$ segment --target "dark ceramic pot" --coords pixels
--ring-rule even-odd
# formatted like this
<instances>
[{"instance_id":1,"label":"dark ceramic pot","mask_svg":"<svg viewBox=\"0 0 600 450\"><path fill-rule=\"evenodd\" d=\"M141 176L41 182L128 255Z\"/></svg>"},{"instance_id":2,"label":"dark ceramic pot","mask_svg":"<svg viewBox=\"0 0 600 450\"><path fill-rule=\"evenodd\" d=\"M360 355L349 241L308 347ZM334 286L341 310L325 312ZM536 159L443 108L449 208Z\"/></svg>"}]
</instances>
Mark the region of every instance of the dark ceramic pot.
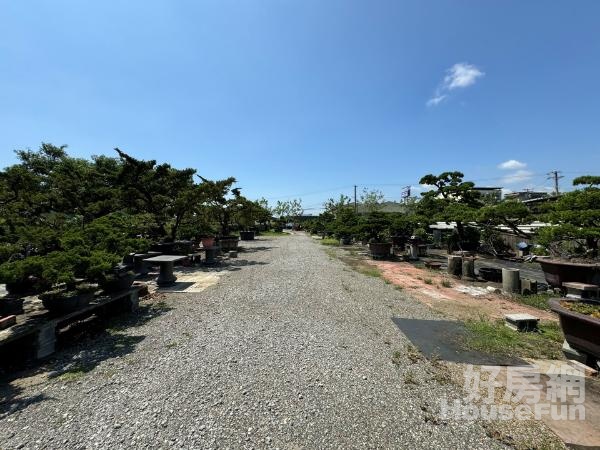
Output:
<instances>
[{"instance_id":1,"label":"dark ceramic pot","mask_svg":"<svg viewBox=\"0 0 600 450\"><path fill-rule=\"evenodd\" d=\"M57 295L54 293L44 293L39 296L45 308L49 311L55 313L61 313L66 314L77 310L88 305L94 296L94 292L90 292L78 293L74 292L72 293L64 293Z\"/></svg>"},{"instance_id":2,"label":"dark ceramic pot","mask_svg":"<svg viewBox=\"0 0 600 450\"><path fill-rule=\"evenodd\" d=\"M387 259L390 255L392 245L390 241L385 243L370 243L369 245L370 253L373 259Z\"/></svg>"},{"instance_id":3,"label":"dark ceramic pot","mask_svg":"<svg viewBox=\"0 0 600 450\"><path fill-rule=\"evenodd\" d=\"M573 263L571 262L552 259L540 259L539 262L544 273L545 278L548 284L555 287L562 287L563 282L579 282L589 284L600 284L600 264Z\"/></svg>"},{"instance_id":4,"label":"dark ceramic pot","mask_svg":"<svg viewBox=\"0 0 600 450\"><path fill-rule=\"evenodd\" d=\"M254 240L255 236L255 232L253 231L240 231L240 239L244 241L247 241Z\"/></svg>"},{"instance_id":5,"label":"dark ceramic pot","mask_svg":"<svg viewBox=\"0 0 600 450\"><path fill-rule=\"evenodd\" d=\"M0 316L5 316L23 314L23 307L24 299L16 297L8 296L0 299Z\"/></svg>"},{"instance_id":6,"label":"dark ceramic pot","mask_svg":"<svg viewBox=\"0 0 600 450\"><path fill-rule=\"evenodd\" d=\"M571 310L566 308L561 305L561 301L566 302L579 302L598 305L600 302L588 300L554 299L549 299L549 305L551 310L558 314L560 323L567 343L572 347L583 352L596 359L600 359L600 320Z\"/></svg>"},{"instance_id":7,"label":"dark ceramic pot","mask_svg":"<svg viewBox=\"0 0 600 450\"><path fill-rule=\"evenodd\" d=\"M130 288L134 281L135 277L135 273L127 273L115 278L111 278L101 284L102 290L107 293L114 293L118 292L123 291Z\"/></svg>"},{"instance_id":8,"label":"dark ceramic pot","mask_svg":"<svg viewBox=\"0 0 600 450\"><path fill-rule=\"evenodd\" d=\"M219 241L219 245L221 249L222 252L228 252L233 250L233 251L237 250L238 244L238 238L234 236L225 236L227 237L220 238Z\"/></svg>"},{"instance_id":9,"label":"dark ceramic pot","mask_svg":"<svg viewBox=\"0 0 600 450\"><path fill-rule=\"evenodd\" d=\"M500 269L489 267L481 267L478 271L479 276L483 279L487 281L494 282L502 282L502 270Z\"/></svg>"}]
</instances>

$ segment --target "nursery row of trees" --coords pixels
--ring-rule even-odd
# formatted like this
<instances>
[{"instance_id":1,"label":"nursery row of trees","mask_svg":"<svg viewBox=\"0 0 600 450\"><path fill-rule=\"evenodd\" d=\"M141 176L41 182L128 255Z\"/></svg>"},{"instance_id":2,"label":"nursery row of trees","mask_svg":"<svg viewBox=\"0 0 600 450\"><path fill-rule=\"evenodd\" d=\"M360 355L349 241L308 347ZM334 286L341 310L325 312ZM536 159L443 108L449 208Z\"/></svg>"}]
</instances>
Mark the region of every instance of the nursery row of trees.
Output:
<instances>
[{"instance_id":1,"label":"nursery row of trees","mask_svg":"<svg viewBox=\"0 0 600 450\"><path fill-rule=\"evenodd\" d=\"M168 164L139 160L116 148L116 157L95 156L90 159L76 158L68 155L65 148L43 143L38 151L17 151L18 162L0 172L0 282L13 283L36 282L39 289L56 283L72 281L76 277L98 278L111 269L126 253L146 251L152 242L197 238L203 235L227 235L236 229L248 229L256 225L269 223L273 217L265 201L252 201L244 197L235 185L235 177L214 181L198 175L194 169L177 169Z\"/></svg>"},{"instance_id":2,"label":"nursery row of trees","mask_svg":"<svg viewBox=\"0 0 600 450\"><path fill-rule=\"evenodd\" d=\"M423 193L420 199L404 205L402 213L384 213L377 210L382 196L375 191L363 196L368 202L367 214L357 214L349 198L343 195L337 200L331 199L324 204L325 211L316 219L307 224L309 231L343 238L351 236L361 240L386 241L392 236L416 236L426 240L431 238L427 230L435 222L456 223L454 231L447 237L448 250L476 250L482 245L493 254L507 249L499 234L499 229L503 228L523 238L532 238L520 227L538 220L550 225L541 229L535 239L548 252L557 255L575 254L584 256L597 257L600 238L600 176L585 176L577 178L572 182L578 189L563 194L555 200L544 203L534 210L515 200L498 201L490 197L483 196L476 190L473 182L465 181L462 172L454 171L437 175L429 174L421 178L420 184L431 186L430 190Z\"/></svg>"}]
</instances>

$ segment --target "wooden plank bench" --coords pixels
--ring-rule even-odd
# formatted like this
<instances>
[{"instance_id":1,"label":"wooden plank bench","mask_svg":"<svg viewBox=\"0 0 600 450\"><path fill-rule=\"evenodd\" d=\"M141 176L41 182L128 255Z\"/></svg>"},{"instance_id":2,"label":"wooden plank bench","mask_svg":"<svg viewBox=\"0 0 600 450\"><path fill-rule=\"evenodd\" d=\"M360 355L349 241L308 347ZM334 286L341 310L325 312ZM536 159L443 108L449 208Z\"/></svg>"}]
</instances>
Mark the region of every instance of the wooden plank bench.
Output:
<instances>
[{"instance_id":1,"label":"wooden plank bench","mask_svg":"<svg viewBox=\"0 0 600 450\"><path fill-rule=\"evenodd\" d=\"M48 312L34 313L29 316L17 316L17 324L7 329L0 331L0 348L18 341L28 342L33 346L31 353L35 359L42 359L54 353L56 344L58 330L70 324L86 318L98 313L102 313L114 304L124 311L133 312L138 309L139 301L139 287L132 288L109 296L98 296L88 305L70 313L59 316L52 315Z\"/></svg>"}]
</instances>

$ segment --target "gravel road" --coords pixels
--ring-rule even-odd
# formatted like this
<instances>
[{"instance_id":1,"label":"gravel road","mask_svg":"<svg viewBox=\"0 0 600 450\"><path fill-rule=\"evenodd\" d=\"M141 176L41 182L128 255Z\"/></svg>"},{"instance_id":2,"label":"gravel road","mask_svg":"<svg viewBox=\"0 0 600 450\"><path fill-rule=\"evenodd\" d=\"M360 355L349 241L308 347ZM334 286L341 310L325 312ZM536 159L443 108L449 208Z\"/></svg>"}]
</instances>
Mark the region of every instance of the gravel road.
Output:
<instances>
[{"instance_id":1,"label":"gravel road","mask_svg":"<svg viewBox=\"0 0 600 450\"><path fill-rule=\"evenodd\" d=\"M238 266L215 285L195 294L168 294L162 302L143 309L139 314L116 320L110 330L62 351L44 367L54 376L50 380L39 374L2 387L3 401L0 405L0 448L298 448L500 448L477 423L440 421L437 413L440 396L457 396L456 388L439 381L429 361L414 358L407 349L409 342L391 321L392 316L433 319L437 316L417 301L411 300L382 280L357 273L326 254L324 247L303 234L241 243L247 250L239 255Z\"/></svg>"}]
</instances>

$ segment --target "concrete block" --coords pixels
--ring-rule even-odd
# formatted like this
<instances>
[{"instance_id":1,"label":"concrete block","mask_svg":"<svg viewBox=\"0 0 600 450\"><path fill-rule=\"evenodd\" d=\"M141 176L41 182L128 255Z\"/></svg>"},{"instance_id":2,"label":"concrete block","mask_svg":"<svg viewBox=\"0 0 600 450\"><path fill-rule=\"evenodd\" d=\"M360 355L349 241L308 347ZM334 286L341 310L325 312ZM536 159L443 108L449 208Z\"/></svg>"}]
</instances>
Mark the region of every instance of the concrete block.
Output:
<instances>
[{"instance_id":1,"label":"concrete block","mask_svg":"<svg viewBox=\"0 0 600 450\"><path fill-rule=\"evenodd\" d=\"M532 279L524 278L525 279L521 279L521 294L524 295L528 295L537 294L538 290L538 286L537 281Z\"/></svg>"},{"instance_id":2,"label":"concrete block","mask_svg":"<svg viewBox=\"0 0 600 450\"><path fill-rule=\"evenodd\" d=\"M520 313L516 314L509 314L505 315L505 325L512 329L516 331L524 332L531 331L536 331L538 328L538 324L540 319L536 317L529 314Z\"/></svg>"}]
</instances>

